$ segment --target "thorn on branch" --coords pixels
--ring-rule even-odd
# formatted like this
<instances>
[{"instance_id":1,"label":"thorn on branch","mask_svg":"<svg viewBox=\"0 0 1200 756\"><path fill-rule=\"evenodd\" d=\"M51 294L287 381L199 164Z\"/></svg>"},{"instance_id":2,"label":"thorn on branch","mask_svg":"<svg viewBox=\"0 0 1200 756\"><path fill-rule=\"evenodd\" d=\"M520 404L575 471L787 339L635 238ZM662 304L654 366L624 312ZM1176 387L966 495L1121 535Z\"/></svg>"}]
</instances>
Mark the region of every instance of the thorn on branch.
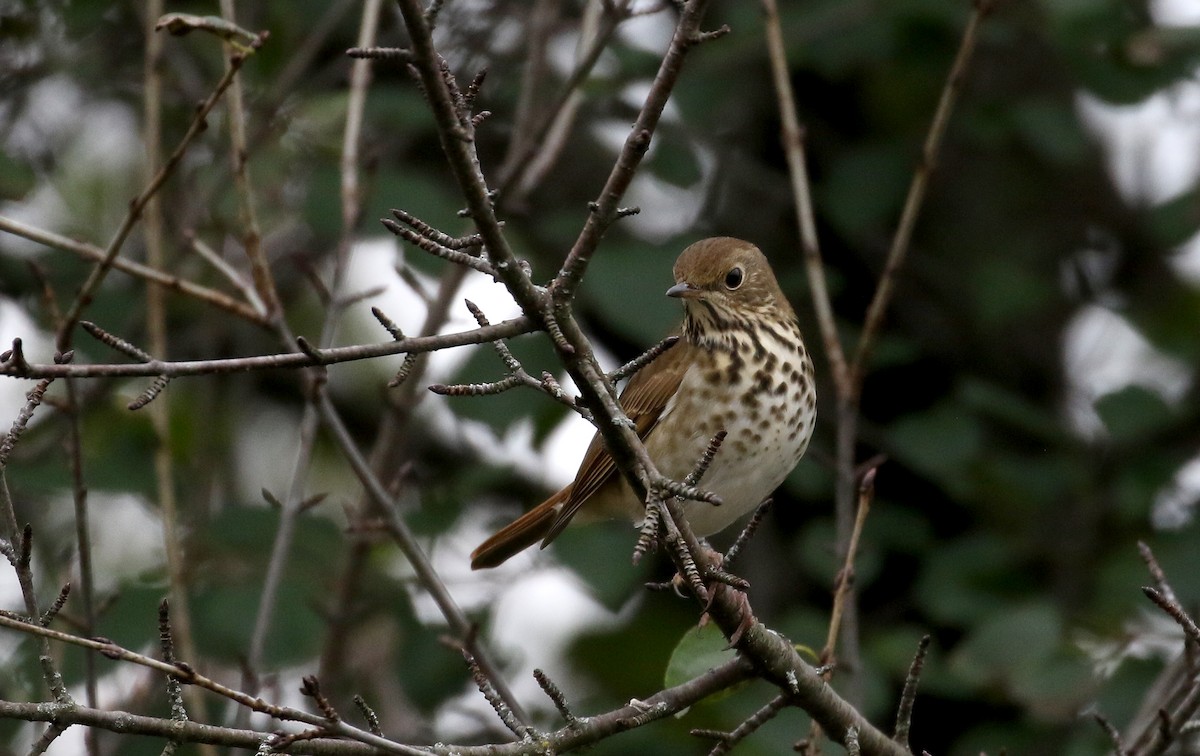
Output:
<instances>
[{"instance_id":1,"label":"thorn on branch","mask_svg":"<svg viewBox=\"0 0 1200 756\"><path fill-rule=\"evenodd\" d=\"M351 48L346 51L348 57L360 59L370 59L394 61L410 64L415 60L414 54L409 50L404 48L384 47L371 47L369 48Z\"/></svg>"},{"instance_id":2,"label":"thorn on branch","mask_svg":"<svg viewBox=\"0 0 1200 756\"><path fill-rule=\"evenodd\" d=\"M477 687L491 706L503 724L511 731L523 740L534 738L538 735L532 728L522 725L497 691L472 654L464 648L462 653Z\"/></svg>"},{"instance_id":3,"label":"thorn on branch","mask_svg":"<svg viewBox=\"0 0 1200 756\"><path fill-rule=\"evenodd\" d=\"M557 348L561 353L568 356L574 355L575 351L574 347L568 342L554 316L548 312L544 316L544 320L546 331Z\"/></svg>"},{"instance_id":4,"label":"thorn on branch","mask_svg":"<svg viewBox=\"0 0 1200 756\"><path fill-rule=\"evenodd\" d=\"M340 716L323 694L321 692L318 678L314 675L307 675L302 678L302 685L299 690L303 695L312 698L326 720L332 723L340 721Z\"/></svg>"},{"instance_id":5,"label":"thorn on branch","mask_svg":"<svg viewBox=\"0 0 1200 756\"><path fill-rule=\"evenodd\" d=\"M1193 643L1200 643L1200 628L1177 601L1169 598L1161 591L1153 587L1145 586L1141 589L1151 600L1173 618L1183 629L1189 641Z\"/></svg>"},{"instance_id":6,"label":"thorn on branch","mask_svg":"<svg viewBox=\"0 0 1200 756\"><path fill-rule=\"evenodd\" d=\"M105 345L140 362L150 362L154 359L151 355L128 342L106 331L97 325L89 321L81 321L80 326L91 336Z\"/></svg>"},{"instance_id":7,"label":"thorn on branch","mask_svg":"<svg viewBox=\"0 0 1200 756\"><path fill-rule=\"evenodd\" d=\"M45 611L40 619L40 623L42 627L48 627L64 606L69 596L71 589L71 583L68 582L64 584L55 600L49 608Z\"/></svg>"},{"instance_id":8,"label":"thorn on branch","mask_svg":"<svg viewBox=\"0 0 1200 756\"><path fill-rule=\"evenodd\" d=\"M717 506L721 506L723 502L719 496L713 492L703 491L688 485L659 476L657 480L652 481L653 485L662 490L662 492L682 499L705 502Z\"/></svg>"},{"instance_id":9,"label":"thorn on branch","mask_svg":"<svg viewBox=\"0 0 1200 756\"><path fill-rule=\"evenodd\" d=\"M673 531L665 539L667 545L675 555L677 562L681 567L681 576L687 583L695 596L707 603L710 599L710 595L701 575L700 570L682 537L677 532ZM663 513L664 520L667 515Z\"/></svg>"},{"instance_id":10,"label":"thorn on branch","mask_svg":"<svg viewBox=\"0 0 1200 756\"><path fill-rule=\"evenodd\" d=\"M632 206L628 207L619 207L614 210L614 218L619 219L639 214L641 210L640 206ZM590 212L597 213L600 211L600 203L594 200L588 202L587 206Z\"/></svg>"},{"instance_id":11,"label":"thorn on branch","mask_svg":"<svg viewBox=\"0 0 1200 756\"><path fill-rule=\"evenodd\" d=\"M384 226L390 231L419 249L451 262L468 267L495 278L496 274L490 263L478 257L453 249L443 246L419 233L390 219L380 219Z\"/></svg>"},{"instance_id":12,"label":"thorn on branch","mask_svg":"<svg viewBox=\"0 0 1200 756\"><path fill-rule=\"evenodd\" d=\"M748 580L719 569L711 569L707 571L707 577L710 581L714 581L731 587L742 592L748 591L751 586Z\"/></svg>"},{"instance_id":13,"label":"thorn on branch","mask_svg":"<svg viewBox=\"0 0 1200 756\"><path fill-rule=\"evenodd\" d=\"M1128 756L1129 752L1124 746L1119 732L1105 716L1098 712L1094 712L1093 717L1095 720L1108 736L1113 746L1115 753L1119 756Z\"/></svg>"},{"instance_id":14,"label":"thorn on branch","mask_svg":"<svg viewBox=\"0 0 1200 756\"><path fill-rule=\"evenodd\" d=\"M1149 546L1144 541L1138 541L1138 550L1150 573L1160 593L1167 599L1171 601L1177 601L1175 594L1169 583L1163 570Z\"/></svg>"},{"instance_id":15,"label":"thorn on branch","mask_svg":"<svg viewBox=\"0 0 1200 756\"><path fill-rule=\"evenodd\" d=\"M35 410L43 402L45 394L53 379L47 378L39 381L26 395L26 401L13 423L9 432L0 438L0 469L4 469L7 465L8 459L26 428Z\"/></svg>"},{"instance_id":16,"label":"thorn on branch","mask_svg":"<svg viewBox=\"0 0 1200 756\"><path fill-rule=\"evenodd\" d=\"M409 353L405 357L399 370L387 384L388 388L395 388L406 381L420 358L419 353ZM403 340L405 336L401 328L385 315L379 307L372 307L371 312L377 320L389 333L395 342Z\"/></svg>"},{"instance_id":17,"label":"thorn on branch","mask_svg":"<svg viewBox=\"0 0 1200 756\"><path fill-rule=\"evenodd\" d=\"M920 640L914 657L907 674L898 708L893 740L910 751L909 738L913 709L916 697L918 685L924 662L932 637L926 633Z\"/></svg>"},{"instance_id":18,"label":"thorn on branch","mask_svg":"<svg viewBox=\"0 0 1200 756\"><path fill-rule=\"evenodd\" d=\"M630 361L608 374L607 378L611 383L615 384L622 380L631 376L648 365L680 341L680 336L669 336Z\"/></svg>"},{"instance_id":19,"label":"thorn on branch","mask_svg":"<svg viewBox=\"0 0 1200 756\"><path fill-rule=\"evenodd\" d=\"M12 368L17 375L26 374L29 369L29 364L23 352L23 341L18 337L13 339L12 348L0 354L0 363Z\"/></svg>"},{"instance_id":20,"label":"thorn on branch","mask_svg":"<svg viewBox=\"0 0 1200 756\"><path fill-rule=\"evenodd\" d=\"M323 363L324 359L322 355L321 350L314 346L303 336L297 336L295 340L298 349L312 360L314 364L319 364Z\"/></svg>"},{"instance_id":21,"label":"thorn on branch","mask_svg":"<svg viewBox=\"0 0 1200 756\"><path fill-rule=\"evenodd\" d=\"M392 209L391 212L396 219L407 225L426 238L444 247L455 250L464 250L474 248L481 248L483 244L482 236L478 233L465 235L461 237L453 237L437 229L408 212L398 209Z\"/></svg>"},{"instance_id":22,"label":"thorn on branch","mask_svg":"<svg viewBox=\"0 0 1200 756\"><path fill-rule=\"evenodd\" d=\"M420 359L420 353L409 353L406 356L396 374L390 379L386 385L390 388L395 388L407 381Z\"/></svg>"},{"instance_id":23,"label":"thorn on branch","mask_svg":"<svg viewBox=\"0 0 1200 756\"><path fill-rule=\"evenodd\" d=\"M727 551L723 560L723 565L728 565L733 562L749 542L761 524L771 507L773 500L768 498L758 505L750 519L740 533L733 544Z\"/></svg>"},{"instance_id":24,"label":"thorn on branch","mask_svg":"<svg viewBox=\"0 0 1200 756\"><path fill-rule=\"evenodd\" d=\"M154 379L143 393L139 397L128 404L127 409L135 411L141 409L158 397L167 386L171 380L170 376L160 375Z\"/></svg>"},{"instance_id":25,"label":"thorn on branch","mask_svg":"<svg viewBox=\"0 0 1200 756\"><path fill-rule=\"evenodd\" d=\"M487 69L483 68L476 73L462 97L462 105L464 113L468 113L473 109L475 101L487 76Z\"/></svg>"},{"instance_id":26,"label":"thorn on branch","mask_svg":"<svg viewBox=\"0 0 1200 756\"><path fill-rule=\"evenodd\" d=\"M759 729L773 718L788 705L788 698L780 694L758 710L730 732L725 732L710 730L692 730L691 735L709 738L718 741L709 752L708 756L722 756L730 751L741 741Z\"/></svg>"},{"instance_id":27,"label":"thorn on branch","mask_svg":"<svg viewBox=\"0 0 1200 756\"><path fill-rule=\"evenodd\" d=\"M432 384L427 388L434 393L445 396L476 396L491 395L501 393L521 384L520 376L510 375L504 379L490 383L462 384L453 385L437 384Z\"/></svg>"},{"instance_id":28,"label":"thorn on branch","mask_svg":"<svg viewBox=\"0 0 1200 756\"><path fill-rule=\"evenodd\" d=\"M383 734L378 716L361 695L355 694L352 700L368 724L368 730L373 734L377 736L382 736Z\"/></svg>"},{"instance_id":29,"label":"thorn on branch","mask_svg":"<svg viewBox=\"0 0 1200 756\"><path fill-rule=\"evenodd\" d=\"M394 341L402 341L405 337L400 327L396 324L378 307L373 306L370 311L377 320L388 332Z\"/></svg>"},{"instance_id":30,"label":"thorn on branch","mask_svg":"<svg viewBox=\"0 0 1200 756\"><path fill-rule=\"evenodd\" d=\"M569 727L576 727L581 723L571 710L563 692L542 669L534 669L533 675L541 688L551 700Z\"/></svg>"},{"instance_id":31,"label":"thorn on branch","mask_svg":"<svg viewBox=\"0 0 1200 756\"><path fill-rule=\"evenodd\" d=\"M683 486L696 487L707 471L727 436L727 432L723 428L712 437L694 468L683 480Z\"/></svg>"},{"instance_id":32,"label":"thorn on branch","mask_svg":"<svg viewBox=\"0 0 1200 756\"><path fill-rule=\"evenodd\" d=\"M647 507L646 512L632 556L632 563L635 565L639 564L643 556L648 552L656 550L662 523L662 511L656 507Z\"/></svg>"},{"instance_id":33,"label":"thorn on branch","mask_svg":"<svg viewBox=\"0 0 1200 756\"><path fill-rule=\"evenodd\" d=\"M716 30L705 32L699 32L689 37L687 43L689 47L718 39L730 33L732 29L727 25L723 25Z\"/></svg>"}]
</instances>

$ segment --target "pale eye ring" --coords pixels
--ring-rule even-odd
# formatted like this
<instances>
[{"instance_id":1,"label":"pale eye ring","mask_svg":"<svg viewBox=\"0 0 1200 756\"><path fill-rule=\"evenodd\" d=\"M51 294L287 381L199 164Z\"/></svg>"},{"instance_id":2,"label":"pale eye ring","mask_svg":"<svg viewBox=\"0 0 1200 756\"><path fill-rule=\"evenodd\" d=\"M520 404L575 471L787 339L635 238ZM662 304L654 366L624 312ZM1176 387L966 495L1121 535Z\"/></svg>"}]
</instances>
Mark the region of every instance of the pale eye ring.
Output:
<instances>
[{"instance_id":1,"label":"pale eye ring","mask_svg":"<svg viewBox=\"0 0 1200 756\"><path fill-rule=\"evenodd\" d=\"M724 281L725 287L729 290L735 290L741 286L744 280L744 274L743 269L739 266L734 266L726 275Z\"/></svg>"}]
</instances>

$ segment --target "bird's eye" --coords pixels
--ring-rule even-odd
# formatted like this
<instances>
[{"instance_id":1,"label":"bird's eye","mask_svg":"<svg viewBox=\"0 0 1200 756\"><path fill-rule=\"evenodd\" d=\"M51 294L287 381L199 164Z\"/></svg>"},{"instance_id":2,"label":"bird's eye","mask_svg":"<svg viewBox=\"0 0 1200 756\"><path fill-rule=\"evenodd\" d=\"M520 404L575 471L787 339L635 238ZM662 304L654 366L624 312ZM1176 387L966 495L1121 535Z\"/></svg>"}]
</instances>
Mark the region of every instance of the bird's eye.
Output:
<instances>
[{"instance_id":1,"label":"bird's eye","mask_svg":"<svg viewBox=\"0 0 1200 756\"><path fill-rule=\"evenodd\" d=\"M742 285L744 278L744 274L741 267L733 267L727 274L724 281L726 288L733 291Z\"/></svg>"}]
</instances>

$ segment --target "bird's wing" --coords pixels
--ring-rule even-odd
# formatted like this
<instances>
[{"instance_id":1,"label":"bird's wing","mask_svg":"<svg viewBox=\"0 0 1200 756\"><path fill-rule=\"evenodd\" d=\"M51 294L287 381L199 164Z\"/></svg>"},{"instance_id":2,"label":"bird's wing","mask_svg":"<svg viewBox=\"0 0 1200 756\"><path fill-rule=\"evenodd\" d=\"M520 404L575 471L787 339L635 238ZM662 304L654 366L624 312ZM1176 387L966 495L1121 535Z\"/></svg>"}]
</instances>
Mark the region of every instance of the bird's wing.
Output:
<instances>
[{"instance_id":1,"label":"bird's wing","mask_svg":"<svg viewBox=\"0 0 1200 756\"><path fill-rule=\"evenodd\" d=\"M679 387L689 364L693 347L681 340L631 378L618 399L627 416L633 421L635 431L643 441L657 423L668 403ZM614 461L605 447L602 436L598 433L592 439L570 490L570 494L542 542L544 546L556 537L591 496L618 474Z\"/></svg>"}]
</instances>

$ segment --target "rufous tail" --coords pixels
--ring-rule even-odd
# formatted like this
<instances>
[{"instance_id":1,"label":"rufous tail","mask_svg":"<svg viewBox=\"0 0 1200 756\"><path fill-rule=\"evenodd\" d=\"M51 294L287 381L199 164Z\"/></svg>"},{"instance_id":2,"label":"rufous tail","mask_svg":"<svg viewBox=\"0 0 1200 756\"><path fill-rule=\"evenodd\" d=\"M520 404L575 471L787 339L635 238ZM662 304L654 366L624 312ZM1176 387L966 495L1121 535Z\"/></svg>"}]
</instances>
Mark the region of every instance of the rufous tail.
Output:
<instances>
[{"instance_id":1,"label":"rufous tail","mask_svg":"<svg viewBox=\"0 0 1200 756\"><path fill-rule=\"evenodd\" d=\"M569 495L571 486L568 486L503 528L486 540L471 553L471 566L472 570L495 568L513 556L545 538L555 521L562 504Z\"/></svg>"}]
</instances>

